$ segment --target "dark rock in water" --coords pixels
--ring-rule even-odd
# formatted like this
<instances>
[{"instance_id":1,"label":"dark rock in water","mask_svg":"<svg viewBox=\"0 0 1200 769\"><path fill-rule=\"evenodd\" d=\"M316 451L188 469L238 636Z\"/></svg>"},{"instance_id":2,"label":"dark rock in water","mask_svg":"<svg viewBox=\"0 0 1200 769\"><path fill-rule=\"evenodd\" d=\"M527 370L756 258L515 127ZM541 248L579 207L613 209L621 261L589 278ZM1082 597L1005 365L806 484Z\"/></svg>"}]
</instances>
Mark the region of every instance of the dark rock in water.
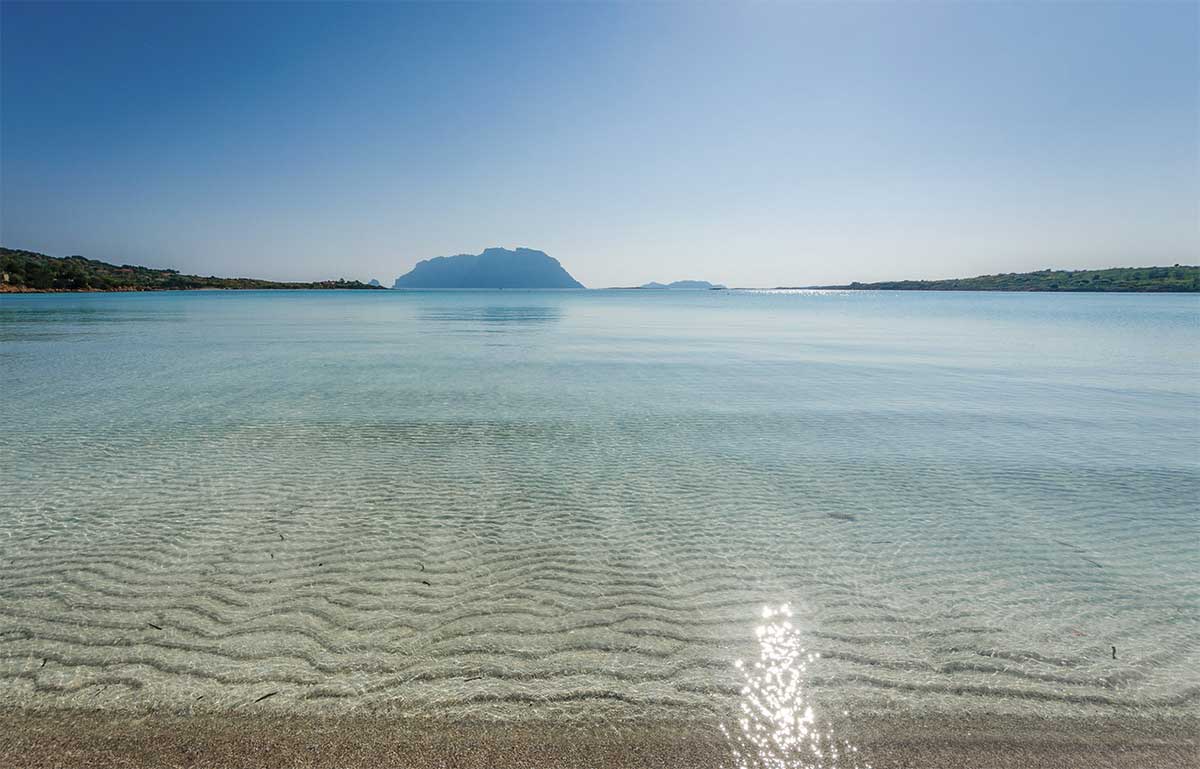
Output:
<instances>
[{"instance_id":1,"label":"dark rock in water","mask_svg":"<svg viewBox=\"0 0 1200 769\"><path fill-rule=\"evenodd\" d=\"M421 261L408 273L396 279L394 288L584 288L561 265L557 260L540 251L524 248L509 250L501 248L490 248L477 255L464 254Z\"/></svg>"}]
</instances>

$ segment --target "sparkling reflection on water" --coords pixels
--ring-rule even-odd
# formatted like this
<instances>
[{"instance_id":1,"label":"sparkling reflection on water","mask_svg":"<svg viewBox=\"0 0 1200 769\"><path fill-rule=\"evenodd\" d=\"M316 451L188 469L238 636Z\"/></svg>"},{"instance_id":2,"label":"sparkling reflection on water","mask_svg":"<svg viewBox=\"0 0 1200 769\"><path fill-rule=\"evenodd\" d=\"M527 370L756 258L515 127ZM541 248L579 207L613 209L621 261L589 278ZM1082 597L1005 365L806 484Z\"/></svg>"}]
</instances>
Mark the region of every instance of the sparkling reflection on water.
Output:
<instances>
[{"instance_id":1,"label":"sparkling reflection on water","mask_svg":"<svg viewBox=\"0 0 1200 769\"><path fill-rule=\"evenodd\" d=\"M760 649L759 660L749 663L739 659L735 664L744 677L738 721L732 728L722 723L722 731L730 745L736 769L870 769L870 765L857 761L857 747L836 738L830 724L819 719L812 705L805 697L804 686L807 667L819 660L819 653L809 652L801 645L800 635L791 622L792 611L787 603L776 608L764 606L762 612L763 623L755 629Z\"/></svg>"}]
</instances>

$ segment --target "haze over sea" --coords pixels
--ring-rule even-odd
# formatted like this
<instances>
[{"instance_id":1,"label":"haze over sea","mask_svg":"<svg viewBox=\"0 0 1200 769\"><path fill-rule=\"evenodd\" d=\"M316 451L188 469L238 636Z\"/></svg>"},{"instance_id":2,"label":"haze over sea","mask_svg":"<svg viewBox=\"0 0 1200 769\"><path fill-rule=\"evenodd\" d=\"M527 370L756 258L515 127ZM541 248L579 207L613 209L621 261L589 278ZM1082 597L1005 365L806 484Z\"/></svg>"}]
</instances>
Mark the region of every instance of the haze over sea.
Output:
<instances>
[{"instance_id":1,"label":"haze over sea","mask_svg":"<svg viewBox=\"0 0 1200 769\"><path fill-rule=\"evenodd\" d=\"M873 713L1195 716L1200 695L1196 501L1200 496L1200 304L1195 296L723 291L209 292L0 297L0 382L5 410L0 442L0 672L7 702L24 706L387 713L509 720L728 719L744 696L737 661L758 659L763 607L790 604L795 631L815 658L805 668L807 700L823 715L852 720Z\"/></svg>"}]
</instances>

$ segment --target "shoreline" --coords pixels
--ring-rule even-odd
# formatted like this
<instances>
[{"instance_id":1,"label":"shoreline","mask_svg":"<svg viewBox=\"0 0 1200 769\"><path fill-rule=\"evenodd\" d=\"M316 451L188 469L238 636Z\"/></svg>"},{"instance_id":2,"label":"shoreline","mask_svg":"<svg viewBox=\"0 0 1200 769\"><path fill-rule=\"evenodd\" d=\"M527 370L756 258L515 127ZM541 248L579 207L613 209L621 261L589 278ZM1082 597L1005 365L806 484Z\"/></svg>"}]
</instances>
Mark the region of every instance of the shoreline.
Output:
<instances>
[{"instance_id":1,"label":"shoreline","mask_svg":"<svg viewBox=\"0 0 1200 769\"><path fill-rule=\"evenodd\" d=\"M389 288L385 286L250 286L138 287L67 289L54 288L40 289L0 283L0 295L53 294L99 294L154 293L198 291L382 291L412 292L497 291L564 291L603 292L608 291L689 294L709 292L750 292L817 291L834 293L855 292L930 293L936 294L957 293L1008 294L1062 294L1085 295L1109 294L1124 295L1175 295L1200 293L1200 289L1190 288L1133 289L1055 289L1033 288L910 288L862 286L813 286L735 287L703 289L648 289L641 287L610 287L569 289L528 287L500 288L469 287L451 288Z\"/></svg>"},{"instance_id":2,"label":"shoreline","mask_svg":"<svg viewBox=\"0 0 1200 769\"><path fill-rule=\"evenodd\" d=\"M170 288L160 287L124 287L108 289L87 288L83 289L40 289L0 284L0 294L113 294L136 293L156 293L198 291L366 291L391 290L381 286L359 287L332 286L280 287L269 286L247 287L207 286Z\"/></svg>"},{"instance_id":3,"label":"shoreline","mask_svg":"<svg viewBox=\"0 0 1200 769\"><path fill-rule=\"evenodd\" d=\"M675 767L710 769L731 765L729 750L714 722L640 722L584 723L531 721L518 723L417 719L381 715L325 716L231 713L191 715L72 710L0 709L0 767L187 767L446 767L461 769L557 768L640 769ZM880 769L1099 769L1103 767L1138 769L1200 766L1200 717L1068 719L1025 717L893 717L881 714L838 727L838 737L856 745L859 765ZM835 766L854 767L851 760Z\"/></svg>"}]
</instances>

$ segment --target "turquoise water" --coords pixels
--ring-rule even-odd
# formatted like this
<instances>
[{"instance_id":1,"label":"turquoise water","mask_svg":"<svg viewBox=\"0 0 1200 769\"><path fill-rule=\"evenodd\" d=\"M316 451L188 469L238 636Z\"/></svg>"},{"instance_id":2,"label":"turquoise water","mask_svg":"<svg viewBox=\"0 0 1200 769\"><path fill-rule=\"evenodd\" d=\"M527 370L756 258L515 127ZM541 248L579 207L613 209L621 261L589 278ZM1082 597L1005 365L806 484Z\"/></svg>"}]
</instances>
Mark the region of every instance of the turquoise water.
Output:
<instances>
[{"instance_id":1,"label":"turquoise water","mask_svg":"<svg viewBox=\"0 0 1200 769\"><path fill-rule=\"evenodd\" d=\"M743 660L760 659L762 607L786 605L805 655L803 695L824 713L1195 713L1199 698L1200 300L1186 296L757 292L468 292L213 292L0 296L0 468L0 678L6 701L34 706L392 712L501 718L725 718L745 697Z\"/></svg>"}]
</instances>

